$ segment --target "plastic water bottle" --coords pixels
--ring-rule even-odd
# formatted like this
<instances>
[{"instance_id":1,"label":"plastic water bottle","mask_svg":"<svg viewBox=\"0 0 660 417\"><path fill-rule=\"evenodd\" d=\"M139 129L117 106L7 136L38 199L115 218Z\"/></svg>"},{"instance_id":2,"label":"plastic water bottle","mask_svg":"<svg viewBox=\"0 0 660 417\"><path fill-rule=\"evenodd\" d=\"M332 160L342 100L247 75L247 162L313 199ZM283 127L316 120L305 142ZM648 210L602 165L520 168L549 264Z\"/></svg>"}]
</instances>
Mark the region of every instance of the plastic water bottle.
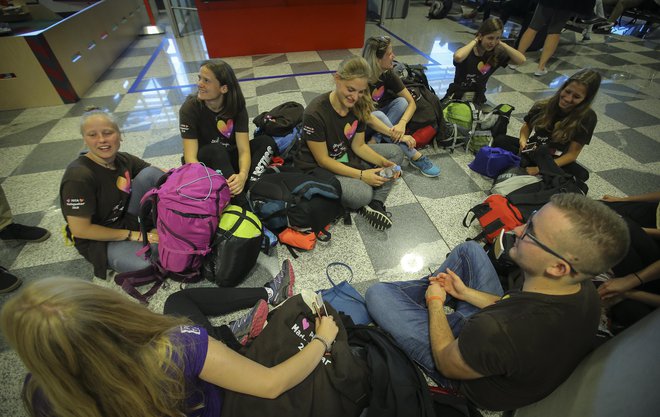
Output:
<instances>
[{"instance_id":1,"label":"plastic water bottle","mask_svg":"<svg viewBox=\"0 0 660 417\"><path fill-rule=\"evenodd\" d=\"M387 178L392 178L395 174L396 173L401 171L401 167L397 165L393 166L395 167L386 167L382 169L379 173L380 176Z\"/></svg>"}]
</instances>

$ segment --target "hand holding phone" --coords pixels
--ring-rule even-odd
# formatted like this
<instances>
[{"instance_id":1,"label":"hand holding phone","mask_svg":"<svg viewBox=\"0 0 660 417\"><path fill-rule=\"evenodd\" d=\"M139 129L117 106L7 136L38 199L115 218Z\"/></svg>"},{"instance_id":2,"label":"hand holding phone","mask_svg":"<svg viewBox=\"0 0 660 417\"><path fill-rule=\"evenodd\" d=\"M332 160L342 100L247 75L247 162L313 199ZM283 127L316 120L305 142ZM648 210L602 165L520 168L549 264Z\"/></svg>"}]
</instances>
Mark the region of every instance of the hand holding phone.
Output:
<instances>
[{"instance_id":1,"label":"hand holding phone","mask_svg":"<svg viewBox=\"0 0 660 417\"><path fill-rule=\"evenodd\" d=\"M323 316L328 316L328 313L323 301L322 295L319 293L317 293L313 302L312 303L313 309L314 311L318 316L320 318Z\"/></svg>"},{"instance_id":2,"label":"hand holding phone","mask_svg":"<svg viewBox=\"0 0 660 417\"><path fill-rule=\"evenodd\" d=\"M525 153L533 151L537 148L537 143L535 142L531 142L533 143L527 143L527 144L521 151L521 153Z\"/></svg>"}]
</instances>

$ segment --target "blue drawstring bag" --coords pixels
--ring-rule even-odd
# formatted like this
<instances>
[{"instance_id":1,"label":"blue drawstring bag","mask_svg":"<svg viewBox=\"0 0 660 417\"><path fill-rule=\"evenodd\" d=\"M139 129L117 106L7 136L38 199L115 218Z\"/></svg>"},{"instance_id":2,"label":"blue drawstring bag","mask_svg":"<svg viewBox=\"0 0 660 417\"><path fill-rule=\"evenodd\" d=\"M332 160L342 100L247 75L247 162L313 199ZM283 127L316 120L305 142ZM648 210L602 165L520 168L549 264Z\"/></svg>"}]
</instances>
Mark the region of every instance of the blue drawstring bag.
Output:
<instances>
[{"instance_id":1,"label":"blue drawstring bag","mask_svg":"<svg viewBox=\"0 0 660 417\"><path fill-rule=\"evenodd\" d=\"M352 269L346 264L339 262L332 262L326 268L326 275L332 287L330 288L318 291L322 296L324 301L330 304L336 310L350 316L355 325L365 325L370 324L373 320L367 309L365 300L362 296L350 283L353 277ZM330 276L329 269L334 266L342 266L348 269L351 278L347 281L345 280L338 284L335 283Z\"/></svg>"},{"instance_id":2,"label":"blue drawstring bag","mask_svg":"<svg viewBox=\"0 0 660 417\"><path fill-rule=\"evenodd\" d=\"M474 160L468 165L470 169L480 174L491 178L495 178L501 173L507 169L520 166L520 157L509 151L497 147L483 146L477 153Z\"/></svg>"}]
</instances>

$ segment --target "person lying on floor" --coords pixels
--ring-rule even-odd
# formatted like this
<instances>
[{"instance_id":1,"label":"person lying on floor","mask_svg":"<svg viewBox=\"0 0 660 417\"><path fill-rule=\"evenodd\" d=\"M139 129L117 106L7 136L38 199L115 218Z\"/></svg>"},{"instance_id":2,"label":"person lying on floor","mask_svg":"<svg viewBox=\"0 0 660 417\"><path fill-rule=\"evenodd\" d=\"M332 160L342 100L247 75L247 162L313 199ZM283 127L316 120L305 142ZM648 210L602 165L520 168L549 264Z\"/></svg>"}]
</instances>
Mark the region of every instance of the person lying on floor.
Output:
<instances>
[{"instance_id":1,"label":"person lying on floor","mask_svg":"<svg viewBox=\"0 0 660 417\"><path fill-rule=\"evenodd\" d=\"M629 243L625 222L613 211L601 203L578 194L565 193L556 195L524 224L514 229L515 241L508 255L521 269L524 275L523 290L504 293L496 272L484 249L473 241L456 246L435 273L416 281L378 283L369 288L366 294L367 307L375 322L389 332L434 381L444 388L459 391L480 408L494 410L512 410L537 401L548 395L567 378L586 354L594 348L600 313L599 297L590 278L607 270L625 256ZM444 310L445 305L452 305L454 312L447 314Z\"/></svg>"},{"instance_id":2,"label":"person lying on floor","mask_svg":"<svg viewBox=\"0 0 660 417\"><path fill-rule=\"evenodd\" d=\"M0 328L9 345L16 351L30 373L26 380L23 395L28 414L32 416L87 417L126 417L180 416L208 417L221 415L224 389L270 399L296 386L315 370L338 334L338 327L331 316L317 317L315 338L297 353L274 367L268 368L248 359L208 335L205 328L195 325L187 319L154 313L117 292L82 280L62 278L49 278L36 281L5 303L0 314Z\"/></svg>"}]
</instances>

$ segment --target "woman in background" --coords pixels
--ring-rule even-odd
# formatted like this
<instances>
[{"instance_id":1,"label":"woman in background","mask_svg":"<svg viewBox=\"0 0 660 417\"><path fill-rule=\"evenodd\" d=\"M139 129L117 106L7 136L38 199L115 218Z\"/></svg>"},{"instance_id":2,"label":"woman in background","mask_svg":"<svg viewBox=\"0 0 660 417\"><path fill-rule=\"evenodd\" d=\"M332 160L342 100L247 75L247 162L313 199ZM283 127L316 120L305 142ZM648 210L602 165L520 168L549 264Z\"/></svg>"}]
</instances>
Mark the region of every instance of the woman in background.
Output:
<instances>
[{"instance_id":1,"label":"woman in background","mask_svg":"<svg viewBox=\"0 0 660 417\"><path fill-rule=\"evenodd\" d=\"M335 90L317 96L306 108L303 117L303 143L300 151L293 161L296 167L307 172L320 167L334 174L342 186L342 206L358 211L375 229L382 230L392 227L390 215L386 210L384 203L395 179L400 176L400 172L394 172L388 176L380 175L384 168L394 168L400 165L403 159L403 153L398 145L388 143L376 144L366 144L365 139L365 125L370 119L373 108L372 100L368 95L370 67L362 57L354 57L341 62L334 76Z\"/></svg>"},{"instance_id":2,"label":"woman in background","mask_svg":"<svg viewBox=\"0 0 660 417\"><path fill-rule=\"evenodd\" d=\"M498 68L507 66L511 62L517 65L525 63L525 58L523 54L501 41L503 30L503 24L499 18L493 17L485 20L480 26L474 39L454 52L453 63L456 68L454 80L449 86L443 101L451 99L462 99L472 102L477 108L481 108L486 102L485 90L488 79Z\"/></svg>"},{"instance_id":3,"label":"woman in background","mask_svg":"<svg viewBox=\"0 0 660 417\"><path fill-rule=\"evenodd\" d=\"M597 117L591 106L600 86L601 80L601 74L591 69L582 69L567 79L552 97L536 102L524 118L524 123L521 128L519 138L508 137L499 137L495 139L493 146L499 147L515 152L521 152L523 156L532 154L536 148L543 144L553 158L555 163L565 171L583 182L587 181L589 177L588 171L576 162L584 146L589 144L597 122ZM526 165L527 174L534 175L539 173L538 167L534 165L531 158L524 157L521 166Z\"/></svg>"},{"instance_id":4,"label":"woman in background","mask_svg":"<svg viewBox=\"0 0 660 417\"><path fill-rule=\"evenodd\" d=\"M371 117L367 123L370 129L366 133L368 139L371 132L378 142L398 143L402 150L413 166L420 170L422 174L428 177L436 177L440 175L440 169L428 158L415 149L415 141L413 137L405 134L407 122L412 118L416 108L414 99L397 74L392 70L395 58L390 38L386 36L368 38L363 49L362 55L369 64L371 69L371 76L369 80L369 91L376 110L371 113Z\"/></svg>"},{"instance_id":5,"label":"woman in background","mask_svg":"<svg viewBox=\"0 0 660 417\"><path fill-rule=\"evenodd\" d=\"M263 135L249 141L248 115L244 97L239 83L232 68L224 60L206 61L201 65L198 76L198 92L189 96L179 110L180 132L183 139L183 159L185 163L200 162L222 174L226 179L232 195L232 204L246 205L244 192L249 184L256 181L270 163L277 150L277 146L272 138Z\"/></svg>"}]
</instances>

